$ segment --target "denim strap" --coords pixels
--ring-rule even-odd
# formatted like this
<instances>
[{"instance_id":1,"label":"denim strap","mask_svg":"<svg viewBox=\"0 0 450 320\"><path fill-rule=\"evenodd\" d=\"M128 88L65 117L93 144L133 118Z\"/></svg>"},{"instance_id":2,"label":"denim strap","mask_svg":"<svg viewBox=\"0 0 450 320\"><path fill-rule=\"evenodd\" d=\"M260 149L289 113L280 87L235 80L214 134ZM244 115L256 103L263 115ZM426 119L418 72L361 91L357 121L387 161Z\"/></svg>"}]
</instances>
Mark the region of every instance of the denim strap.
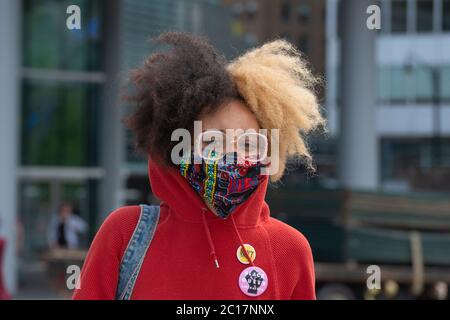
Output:
<instances>
[{"instance_id":1,"label":"denim strap","mask_svg":"<svg viewBox=\"0 0 450 320\"><path fill-rule=\"evenodd\" d=\"M158 206L140 205L141 209L140 217L133 234L124 253L120 266L118 284L116 294L116 300L130 300L138 275L150 244L153 238L158 223L160 210Z\"/></svg>"}]
</instances>

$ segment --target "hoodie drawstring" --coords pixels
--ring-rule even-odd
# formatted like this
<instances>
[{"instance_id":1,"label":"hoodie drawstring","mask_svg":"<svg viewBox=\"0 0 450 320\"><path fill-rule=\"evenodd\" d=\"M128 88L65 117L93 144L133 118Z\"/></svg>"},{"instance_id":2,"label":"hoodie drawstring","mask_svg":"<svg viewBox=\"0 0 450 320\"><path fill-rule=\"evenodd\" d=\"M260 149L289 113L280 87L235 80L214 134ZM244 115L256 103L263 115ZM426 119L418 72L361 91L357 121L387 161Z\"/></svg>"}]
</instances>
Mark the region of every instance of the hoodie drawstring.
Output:
<instances>
[{"instance_id":1,"label":"hoodie drawstring","mask_svg":"<svg viewBox=\"0 0 450 320\"><path fill-rule=\"evenodd\" d=\"M207 208L202 208L202 212L203 222L204 229L209 243L210 249L210 256L213 257L216 268L219 268L219 265L217 257L215 250L215 247L213 242L212 239L208 223L206 217Z\"/></svg>"},{"instance_id":2,"label":"hoodie drawstring","mask_svg":"<svg viewBox=\"0 0 450 320\"><path fill-rule=\"evenodd\" d=\"M245 249L244 243L241 237L234 219L233 215L231 215L231 218L235 232L237 235L239 239L242 250L245 256L251 265L252 266L254 267L255 266L252 259L250 257L248 253L246 247Z\"/></svg>"},{"instance_id":3,"label":"hoodie drawstring","mask_svg":"<svg viewBox=\"0 0 450 320\"><path fill-rule=\"evenodd\" d=\"M216 268L219 268L219 265L217 257L215 250L215 248L211 235L209 227L206 216L207 210L206 208L202 208L202 216L203 224L205 232L210 248L210 255L214 260L214 261ZM247 250L244 245L244 243L241 236L239 232L235 221L233 215L231 215L231 218L234 230L238 238L243 252L245 256L251 265L251 266L255 266L247 251Z\"/></svg>"}]
</instances>

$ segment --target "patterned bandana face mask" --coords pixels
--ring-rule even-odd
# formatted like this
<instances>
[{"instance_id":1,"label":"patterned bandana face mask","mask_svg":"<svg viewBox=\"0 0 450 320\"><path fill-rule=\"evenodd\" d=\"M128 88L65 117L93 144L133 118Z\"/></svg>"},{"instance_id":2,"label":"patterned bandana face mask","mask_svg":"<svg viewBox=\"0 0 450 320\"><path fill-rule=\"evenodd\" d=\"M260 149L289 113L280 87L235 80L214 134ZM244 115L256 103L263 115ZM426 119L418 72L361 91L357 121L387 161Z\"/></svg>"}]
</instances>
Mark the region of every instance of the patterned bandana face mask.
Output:
<instances>
[{"instance_id":1,"label":"patterned bandana face mask","mask_svg":"<svg viewBox=\"0 0 450 320\"><path fill-rule=\"evenodd\" d=\"M202 160L201 164L194 164L194 154L192 151L191 158L187 161L183 161L180 165L180 169L181 175L187 179L189 183L200 196L214 209L218 216L225 219L241 204L246 201L267 176L261 174L261 170L265 165L259 162L253 163L237 163L237 153L226 154L221 158L214 161L209 161Z\"/></svg>"}]
</instances>

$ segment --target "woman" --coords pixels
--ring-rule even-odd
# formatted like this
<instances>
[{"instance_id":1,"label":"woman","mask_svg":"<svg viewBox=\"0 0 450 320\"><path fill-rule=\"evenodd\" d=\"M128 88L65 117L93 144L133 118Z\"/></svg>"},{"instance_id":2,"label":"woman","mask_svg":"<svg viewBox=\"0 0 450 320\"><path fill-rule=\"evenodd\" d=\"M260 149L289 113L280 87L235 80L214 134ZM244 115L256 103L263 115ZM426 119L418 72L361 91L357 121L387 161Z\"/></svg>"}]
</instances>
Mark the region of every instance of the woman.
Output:
<instances>
[{"instance_id":1,"label":"woman","mask_svg":"<svg viewBox=\"0 0 450 320\"><path fill-rule=\"evenodd\" d=\"M56 248L75 249L79 249L79 235L86 232L88 228L87 223L73 212L73 206L69 203L63 203L59 208L58 213L52 216L50 220L50 224L48 234L49 245L52 249Z\"/></svg>"},{"instance_id":2,"label":"woman","mask_svg":"<svg viewBox=\"0 0 450 320\"><path fill-rule=\"evenodd\" d=\"M299 231L271 217L269 208L264 199L270 177L262 173L264 168L272 168L270 179L275 182L282 176L288 158L296 157L304 160L308 167L312 169L311 160L303 135L324 123L312 88L316 83L296 50L286 41L278 40L252 50L228 64L205 40L185 33L169 32L160 36L156 41L172 45L171 49L151 55L142 67L133 73L132 80L134 85L132 99L138 108L126 121L135 134L137 146L149 155L148 167L152 191L161 201L159 215L151 243L137 268L138 273L128 298L135 299L315 299L313 260L309 244ZM95 237L82 270L80 288L74 294L74 299L114 299L118 290L119 272L124 261L124 252L130 248L130 239L135 236L142 211L138 205L118 209L108 217ZM260 129L279 129L279 140L267 139L267 144L261 143L261 147L271 154L277 148L279 155L263 164L262 156L249 162L237 162L239 146L250 152L249 139L242 139L242 134L225 136L227 152L220 153L212 138L209 142L198 138L207 133L225 132L228 128L256 132ZM194 135L193 150L179 162L174 161L174 151L179 141L172 141L172 134L178 129L185 129ZM194 165L195 151L200 140L198 154L212 156L212 163L206 158ZM202 121L202 133L195 136L195 120ZM222 157L231 154L231 164Z\"/></svg>"}]
</instances>

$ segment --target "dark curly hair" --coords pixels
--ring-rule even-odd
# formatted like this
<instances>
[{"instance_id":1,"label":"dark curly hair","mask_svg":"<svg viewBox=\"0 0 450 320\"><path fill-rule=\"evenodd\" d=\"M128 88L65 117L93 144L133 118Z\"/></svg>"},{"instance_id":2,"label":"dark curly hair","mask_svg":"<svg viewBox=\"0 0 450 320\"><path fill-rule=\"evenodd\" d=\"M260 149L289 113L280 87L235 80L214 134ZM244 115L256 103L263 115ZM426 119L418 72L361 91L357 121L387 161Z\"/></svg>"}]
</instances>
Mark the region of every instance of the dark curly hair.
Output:
<instances>
[{"instance_id":1,"label":"dark curly hair","mask_svg":"<svg viewBox=\"0 0 450 320\"><path fill-rule=\"evenodd\" d=\"M153 159L163 164L171 164L171 150L178 142L171 141L171 133L178 128L183 128L192 132L194 122L198 117L200 113L207 114L212 112L229 100L240 97L237 90L226 68L227 62L223 56L219 55L206 39L183 32L167 32L154 39L155 43L172 45L169 50L153 53L146 60L143 65L131 73L131 92L127 98L136 108L134 112L125 119L125 123L135 135L137 149L143 151Z\"/></svg>"}]
</instances>

